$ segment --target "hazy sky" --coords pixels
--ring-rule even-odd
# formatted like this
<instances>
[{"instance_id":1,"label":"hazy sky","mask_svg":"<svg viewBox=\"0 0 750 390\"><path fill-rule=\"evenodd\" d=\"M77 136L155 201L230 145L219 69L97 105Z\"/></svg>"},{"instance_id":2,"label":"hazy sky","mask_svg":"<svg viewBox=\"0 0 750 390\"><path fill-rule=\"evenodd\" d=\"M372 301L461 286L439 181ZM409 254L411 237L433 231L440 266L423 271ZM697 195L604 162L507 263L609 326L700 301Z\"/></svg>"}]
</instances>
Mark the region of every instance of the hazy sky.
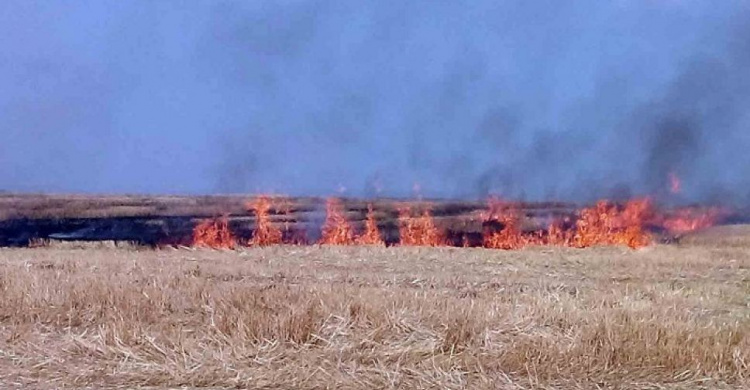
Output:
<instances>
[{"instance_id":1,"label":"hazy sky","mask_svg":"<svg viewBox=\"0 0 750 390\"><path fill-rule=\"evenodd\" d=\"M664 192L669 171L681 176L687 200L750 199L750 1L528 1L195 1L55 1L3 0L0 7L0 189L9 191L171 193L273 192L318 195L336 193L341 187L354 196L409 195L417 182L426 196L475 197L492 193L508 197L573 199Z\"/></svg>"}]
</instances>

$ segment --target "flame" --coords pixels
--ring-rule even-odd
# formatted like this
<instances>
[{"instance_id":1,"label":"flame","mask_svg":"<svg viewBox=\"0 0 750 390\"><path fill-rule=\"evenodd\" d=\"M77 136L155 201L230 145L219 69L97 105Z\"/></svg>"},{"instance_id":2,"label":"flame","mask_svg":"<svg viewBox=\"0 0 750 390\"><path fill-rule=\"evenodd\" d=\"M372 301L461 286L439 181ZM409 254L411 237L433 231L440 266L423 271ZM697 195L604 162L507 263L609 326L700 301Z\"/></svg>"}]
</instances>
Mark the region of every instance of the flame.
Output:
<instances>
[{"instance_id":1,"label":"flame","mask_svg":"<svg viewBox=\"0 0 750 390\"><path fill-rule=\"evenodd\" d=\"M381 245L381 246L385 244L380 235L375 218L374 212L372 204L368 204L368 211L366 216L365 229L364 233L356 240L357 244L364 245Z\"/></svg>"},{"instance_id":2,"label":"flame","mask_svg":"<svg viewBox=\"0 0 750 390\"><path fill-rule=\"evenodd\" d=\"M638 248L650 244L652 238L645 230L644 226L651 214L651 203L647 198L628 201L622 211L615 205L607 201L600 201L593 207L582 209L576 225L576 231L572 241L573 246L581 248L597 245L626 245L632 248Z\"/></svg>"},{"instance_id":3,"label":"flame","mask_svg":"<svg viewBox=\"0 0 750 390\"><path fill-rule=\"evenodd\" d=\"M343 207L340 200L333 198L329 198L326 202L326 210L327 214L325 222L322 229L322 237L319 244L338 245L353 245L355 242L352 228L344 216Z\"/></svg>"},{"instance_id":4,"label":"flame","mask_svg":"<svg viewBox=\"0 0 750 390\"><path fill-rule=\"evenodd\" d=\"M519 249L527 245L530 240L521 233L520 226L520 216L517 208L498 199L490 199L488 212L485 217L485 222L497 222L502 225L502 229L498 231L485 231L483 235L483 246L487 248L512 250L513 249Z\"/></svg>"},{"instance_id":5,"label":"flame","mask_svg":"<svg viewBox=\"0 0 750 390\"><path fill-rule=\"evenodd\" d=\"M399 226L400 244L403 246L439 246L444 244L443 234L436 227L429 207L424 209L421 216L413 217L411 208L407 206L403 206L399 208Z\"/></svg>"},{"instance_id":6,"label":"flame","mask_svg":"<svg viewBox=\"0 0 750 390\"><path fill-rule=\"evenodd\" d=\"M621 208L606 201L600 201L595 206L581 210L575 226L571 225L569 220L554 219L546 231L537 231L530 233L524 233L521 228L520 212L517 206L492 198L488 205L488 211L485 216L485 224L497 223L503 227L499 230L486 229L483 233L483 246L488 248L512 250L519 249L529 245L543 245L570 246L582 248L597 245L626 245L632 248L637 248L650 244L651 238L644 228L652 214L650 200L644 199L629 201Z\"/></svg>"},{"instance_id":7,"label":"flame","mask_svg":"<svg viewBox=\"0 0 750 390\"><path fill-rule=\"evenodd\" d=\"M573 240L573 245L580 248L591 246L605 242L611 228L611 222L616 211L607 201L600 201L593 207L583 209L580 213L579 218L576 224L576 231Z\"/></svg>"},{"instance_id":8,"label":"flame","mask_svg":"<svg viewBox=\"0 0 750 390\"><path fill-rule=\"evenodd\" d=\"M569 229L566 229L564 225L570 221L566 218L567 219L554 219L550 224L547 232L546 243L547 245L560 246L572 246L573 234Z\"/></svg>"},{"instance_id":9,"label":"flame","mask_svg":"<svg viewBox=\"0 0 750 390\"><path fill-rule=\"evenodd\" d=\"M228 220L226 216L221 218L211 219L205 220L196 225L193 231L193 235L192 246L205 247L217 249L232 249L236 247L237 242L228 225Z\"/></svg>"},{"instance_id":10,"label":"flame","mask_svg":"<svg viewBox=\"0 0 750 390\"><path fill-rule=\"evenodd\" d=\"M628 246L635 249L649 245L652 241L651 235L646 231L645 226L653 215L653 210L651 200L647 198L631 200L627 202L621 216L621 231L615 231L614 243Z\"/></svg>"},{"instance_id":11,"label":"flame","mask_svg":"<svg viewBox=\"0 0 750 390\"><path fill-rule=\"evenodd\" d=\"M571 246L573 233L569 228L565 228L565 224L569 224L569 220L553 219L546 231L542 230L526 233L521 229L521 212L518 206L512 203L493 198L488 201L488 211L484 215L485 225L496 223L503 227L499 230L486 229L483 233L483 246L487 248L512 250L519 249L531 245L544 245Z\"/></svg>"},{"instance_id":12,"label":"flame","mask_svg":"<svg viewBox=\"0 0 750 390\"><path fill-rule=\"evenodd\" d=\"M673 194L677 194L681 192L682 185L681 180L674 172L670 172L668 176L669 176L670 192Z\"/></svg>"},{"instance_id":13,"label":"flame","mask_svg":"<svg viewBox=\"0 0 750 390\"><path fill-rule=\"evenodd\" d=\"M547 228L532 232L524 231L524 227L538 223L538 216L530 216L528 220L520 204L493 199L488 200L487 209L480 217L483 222L481 246L495 249L516 250L531 245L544 245L582 248L600 245L623 245L633 248L639 248L651 244L653 239L649 229L678 235L710 227L718 223L729 214L729 210L716 207L687 207L673 210L657 211L648 198L630 200L622 205L603 200L590 207L583 208L574 216L550 218ZM322 236L319 243L333 245L386 245L380 233L372 204L368 204L362 235L356 236L351 222L347 220L342 199L332 197L326 201L326 219L322 227ZM402 204L398 209L398 226L401 246L434 246L449 245L444 232L436 227L431 208L423 203L416 206ZM311 243L306 237L306 231L290 229L289 222L294 223L295 219L284 220L286 228L282 231L270 218L273 198L260 196L247 204L248 209L255 213L256 225L252 239L246 242L249 246L263 246L290 243L305 245ZM228 217L203 220L193 230L192 245L215 248L234 248L239 244L229 227ZM466 247L475 244L467 235L455 236L454 245ZM276 214L290 213L293 206L275 202L274 209Z\"/></svg>"},{"instance_id":14,"label":"flame","mask_svg":"<svg viewBox=\"0 0 750 390\"><path fill-rule=\"evenodd\" d=\"M281 244L283 236L281 230L271 224L269 215L269 211L271 207L271 201L269 197L265 196L260 196L253 201L247 204L248 209L254 211L256 218L256 228L253 237L248 243L251 246L265 246Z\"/></svg>"},{"instance_id":15,"label":"flame","mask_svg":"<svg viewBox=\"0 0 750 390\"><path fill-rule=\"evenodd\" d=\"M683 234L710 227L715 225L723 218L726 213L723 209L716 207L712 207L707 209L689 208L683 208L675 210L672 214L662 218L661 222L661 226L665 228L670 234Z\"/></svg>"}]
</instances>

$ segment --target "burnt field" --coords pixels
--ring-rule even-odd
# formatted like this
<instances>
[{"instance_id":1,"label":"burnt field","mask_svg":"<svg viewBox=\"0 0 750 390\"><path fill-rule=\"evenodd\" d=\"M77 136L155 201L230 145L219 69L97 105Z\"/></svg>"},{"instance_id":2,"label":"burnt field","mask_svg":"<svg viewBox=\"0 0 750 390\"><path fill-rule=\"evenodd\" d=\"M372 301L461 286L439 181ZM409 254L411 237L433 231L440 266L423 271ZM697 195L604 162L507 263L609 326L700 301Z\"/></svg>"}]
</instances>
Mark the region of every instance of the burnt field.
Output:
<instances>
[{"instance_id":1,"label":"burnt field","mask_svg":"<svg viewBox=\"0 0 750 390\"><path fill-rule=\"evenodd\" d=\"M211 196L199 197L159 196L153 197L131 196L11 195L0 196L0 246L27 246L31 240L40 239L95 241L131 241L146 245L169 244L189 245L195 226L207 218L226 217L231 230L241 239L250 239L257 225L257 217L250 205L253 196ZM400 206L405 204L419 209L429 207L436 224L457 241L465 234L478 242L482 221L479 215L488 207L484 201L449 201L441 200L425 201L394 199L361 200L355 199L341 199L346 219L357 229L362 228L369 205L374 207L378 222L378 227L386 243L393 244L399 241L397 220ZM304 243L313 243L320 237L320 230L326 216L326 198L274 197L269 212L269 222L291 237L304 236ZM534 203L523 205L524 223L530 226L539 223L539 218L572 214L575 210L574 205L561 203Z\"/></svg>"},{"instance_id":2,"label":"burnt field","mask_svg":"<svg viewBox=\"0 0 750 390\"><path fill-rule=\"evenodd\" d=\"M120 196L88 196L6 195L0 197L0 245L11 246L27 246L30 240L37 239L96 241L132 241L146 245L169 244L189 245L196 225L207 218L226 217L233 232L239 237L248 240L256 227L256 217L247 204L254 198L247 196L164 197ZM291 235L305 234L306 240L314 241L325 218L325 198L294 198L278 197L269 211L270 223ZM357 200L344 200L347 216L355 225L363 223L369 202L375 205L379 221L379 227L387 242L398 242L396 218L398 214L397 205L404 201L392 199L380 199L373 202ZM465 223L474 219L485 206L482 202L438 202L431 202L434 215L442 226L468 232L479 231L479 226L469 226ZM533 205L547 211L567 211L566 205Z\"/></svg>"},{"instance_id":3,"label":"burnt field","mask_svg":"<svg viewBox=\"0 0 750 390\"><path fill-rule=\"evenodd\" d=\"M49 240L66 241L103 241L126 242L149 246L170 245L192 245L195 227L208 219L224 217L231 232L241 242L246 242L252 238L258 226L258 213L253 208L253 196L96 196L74 195L26 195L4 194L0 196L0 246L28 246ZM376 225L378 234L386 245L400 244L400 231L404 206L412 210L410 217L419 217L427 210L431 221L442 236L441 244L452 246L482 246L487 229L502 230L507 223L503 218L487 218L488 202L482 201L380 199L370 200L339 198L337 211L353 232L363 232L369 212ZM285 242L311 244L319 242L328 212L326 199L307 197L272 197L267 212L269 226L282 232ZM716 209L703 206L692 206L688 208L659 210L663 213L662 219L671 218L689 225L675 233L664 228L664 223L648 220L638 221L658 242L673 241L682 237L684 232L720 223L731 224L746 222L748 213L738 210L709 214ZM551 221L566 221L570 228L575 223L583 206L559 202L513 202L512 206L514 217L514 228L521 232L546 231Z\"/></svg>"}]
</instances>

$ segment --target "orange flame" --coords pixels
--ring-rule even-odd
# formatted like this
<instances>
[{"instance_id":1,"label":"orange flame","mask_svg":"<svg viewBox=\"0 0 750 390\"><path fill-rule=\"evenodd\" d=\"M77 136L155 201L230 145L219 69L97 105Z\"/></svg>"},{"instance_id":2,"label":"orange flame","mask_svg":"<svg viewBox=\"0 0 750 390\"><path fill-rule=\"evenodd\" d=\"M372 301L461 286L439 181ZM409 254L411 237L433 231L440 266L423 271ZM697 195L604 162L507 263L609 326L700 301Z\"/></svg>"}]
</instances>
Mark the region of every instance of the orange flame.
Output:
<instances>
[{"instance_id":1,"label":"orange flame","mask_svg":"<svg viewBox=\"0 0 750 390\"><path fill-rule=\"evenodd\" d=\"M375 218L374 212L372 204L368 204L368 211L366 217L365 230L362 236L357 239L357 243L363 245L384 245L384 242L381 237L379 232Z\"/></svg>"},{"instance_id":2,"label":"orange flame","mask_svg":"<svg viewBox=\"0 0 750 390\"><path fill-rule=\"evenodd\" d=\"M228 219L225 217L214 219L207 219L196 225L193 231L193 235L192 246L205 247L217 249L232 249L236 247L237 242L228 225Z\"/></svg>"},{"instance_id":3,"label":"orange flame","mask_svg":"<svg viewBox=\"0 0 750 390\"><path fill-rule=\"evenodd\" d=\"M632 248L638 248L648 245L651 241L651 236L644 230L644 225L650 216L651 210L651 202L647 199L629 200L621 212L617 206L605 201L600 201L594 207L582 209L576 225L576 230L573 240L573 245L580 248L598 245L626 245Z\"/></svg>"},{"instance_id":4,"label":"orange flame","mask_svg":"<svg viewBox=\"0 0 750 390\"><path fill-rule=\"evenodd\" d=\"M681 192L681 188L682 186L681 179L674 172L670 172L669 174L670 192L673 194L677 194Z\"/></svg>"},{"instance_id":5,"label":"orange flame","mask_svg":"<svg viewBox=\"0 0 750 390\"><path fill-rule=\"evenodd\" d=\"M670 234L683 234L713 226L721 220L725 215L725 211L717 207L707 208L709 209L686 208L678 209L671 215L662 218L661 224Z\"/></svg>"},{"instance_id":6,"label":"orange flame","mask_svg":"<svg viewBox=\"0 0 750 390\"><path fill-rule=\"evenodd\" d=\"M520 219L518 209L509 204L497 199L490 199L489 204L489 211L485 218L486 222L498 222L502 225L502 229L498 231L485 231L483 235L483 246L487 248L512 250L521 248L527 245L529 241L522 233L520 229Z\"/></svg>"},{"instance_id":7,"label":"orange flame","mask_svg":"<svg viewBox=\"0 0 750 390\"><path fill-rule=\"evenodd\" d=\"M443 245L444 241L443 236L434 224L434 220L432 216L429 208L425 208L421 216L416 217L412 217L412 210L408 206L399 207L399 226L400 244L403 246L438 246Z\"/></svg>"},{"instance_id":8,"label":"orange flame","mask_svg":"<svg viewBox=\"0 0 750 390\"><path fill-rule=\"evenodd\" d=\"M688 207L664 212L655 210L649 198L631 200L622 205L603 200L593 206L581 209L576 217L560 217L552 219L546 230L524 232L524 225L531 226L537 217L530 216L528 222L520 204L489 199L487 212L483 214L482 245L487 248L513 250L530 245L543 245L566 246L581 248L599 245L625 245L635 249L648 245L654 240L647 228L660 228L671 234L683 234L715 225L728 215L729 210L719 208ZM322 230L321 244L340 245L384 245L375 216L373 205L369 203L362 234L357 236L346 216L342 201L332 197L325 202L327 215ZM414 208L404 203L398 210L398 224L401 246L433 246L448 245L445 234L436 227L431 208L420 205ZM304 235L305 231L290 231L288 224L284 233L269 216L272 205L272 198L261 196L246 205L256 216L256 228L247 244L251 246L262 246L293 242L302 245L310 243ZM230 229L227 217L204 220L193 229L192 245L214 248L235 248L239 243ZM465 234L454 238L455 245L469 246L473 244ZM279 208L284 206L279 203L274 206L275 213L290 213Z\"/></svg>"},{"instance_id":9,"label":"orange flame","mask_svg":"<svg viewBox=\"0 0 750 390\"><path fill-rule=\"evenodd\" d=\"M563 224L569 221L565 220L555 219L550 224L548 230L546 241L546 245L563 246L572 246L573 235L571 231L564 228Z\"/></svg>"},{"instance_id":10,"label":"orange flame","mask_svg":"<svg viewBox=\"0 0 750 390\"><path fill-rule=\"evenodd\" d=\"M484 215L485 224L495 223L501 227L498 231L488 227L483 232L483 246L487 248L514 250L530 245L543 245L568 246L582 248L599 245L625 245L632 248L638 248L652 244L653 238L646 228L659 226L672 234L683 234L715 225L727 214L726 210L717 207L707 208L685 208L676 210L666 215L656 213L649 198L631 200L620 206L604 200L591 207L581 209L574 226L568 218L552 220L546 231L522 232L520 212L514 204L494 199L489 200L488 211Z\"/></svg>"},{"instance_id":11,"label":"orange flame","mask_svg":"<svg viewBox=\"0 0 750 390\"><path fill-rule=\"evenodd\" d=\"M648 198L631 200L627 202L624 209L621 214L620 230L615 233L614 244L626 245L634 249L649 245L652 241L651 235L646 232L645 223L653 216L653 210L651 202Z\"/></svg>"},{"instance_id":12,"label":"orange flame","mask_svg":"<svg viewBox=\"0 0 750 390\"><path fill-rule=\"evenodd\" d=\"M483 237L483 245L488 248L512 250L522 248L528 245L548 245L586 247L597 245L626 245L632 248L638 248L649 244L651 239L644 227L651 215L651 205L648 199L630 201L621 209L606 201L601 201L593 207L582 209L574 229L564 227L570 221L557 219L553 220L546 232L538 231L531 233L524 233L520 227L520 211L512 204L491 198L485 221L498 223L503 227L498 231L485 230Z\"/></svg>"},{"instance_id":13,"label":"orange flame","mask_svg":"<svg viewBox=\"0 0 750 390\"><path fill-rule=\"evenodd\" d=\"M260 196L252 202L248 203L247 208L255 212L256 218L256 228L253 236L248 243L251 246L266 246L280 244L282 243L282 233L280 229L272 225L270 220L269 213L271 206L271 201L269 197L265 196Z\"/></svg>"},{"instance_id":14,"label":"orange flame","mask_svg":"<svg viewBox=\"0 0 750 390\"><path fill-rule=\"evenodd\" d=\"M326 210L327 214L325 222L322 229L322 237L319 244L338 245L352 245L355 243L352 228L345 218L342 205L340 200L333 198L329 198L326 203Z\"/></svg>"}]
</instances>

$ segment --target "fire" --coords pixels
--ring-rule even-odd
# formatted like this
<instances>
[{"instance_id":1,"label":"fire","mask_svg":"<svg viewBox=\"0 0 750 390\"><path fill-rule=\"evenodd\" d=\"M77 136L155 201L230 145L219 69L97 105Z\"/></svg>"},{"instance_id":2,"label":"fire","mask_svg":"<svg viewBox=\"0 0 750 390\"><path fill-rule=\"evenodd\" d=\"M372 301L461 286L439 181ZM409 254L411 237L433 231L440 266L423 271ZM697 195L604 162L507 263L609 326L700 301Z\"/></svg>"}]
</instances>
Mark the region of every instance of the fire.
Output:
<instances>
[{"instance_id":1,"label":"fire","mask_svg":"<svg viewBox=\"0 0 750 390\"><path fill-rule=\"evenodd\" d=\"M322 229L322 237L320 241L321 244L336 245L353 245L355 242L352 228L344 216L343 207L340 200L333 198L329 198L326 203L326 210L327 214L325 222Z\"/></svg>"},{"instance_id":2,"label":"fire","mask_svg":"<svg viewBox=\"0 0 750 390\"><path fill-rule=\"evenodd\" d=\"M716 207L712 207L707 209L687 208L678 209L671 215L663 217L660 224L671 234L683 234L713 226L721 220L725 215L725 211Z\"/></svg>"},{"instance_id":3,"label":"fire","mask_svg":"<svg viewBox=\"0 0 750 390\"><path fill-rule=\"evenodd\" d=\"M651 214L651 202L647 199L629 200L621 211L616 205L606 201L600 201L593 207L583 209L576 224L576 230L573 240L573 246L581 248L598 245L626 245L632 248L638 248L650 244L652 238L645 230L644 226Z\"/></svg>"},{"instance_id":4,"label":"fire","mask_svg":"<svg viewBox=\"0 0 750 390\"><path fill-rule=\"evenodd\" d=\"M573 240L573 245L577 247L581 248L603 243L608 236L616 210L606 201L600 201L594 207L583 209L576 224L576 231Z\"/></svg>"},{"instance_id":5,"label":"fire","mask_svg":"<svg viewBox=\"0 0 750 390\"><path fill-rule=\"evenodd\" d=\"M266 246L280 244L282 243L282 233L280 229L272 225L270 220L269 213L271 206L271 201L269 197L265 196L260 196L252 202L248 203L247 208L255 212L256 218L256 228L253 237L248 243L251 246Z\"/></svg>"},{"instance_id":6,"label":"fire","mask_svg":"<svg viewBox=\"0 0 750 390\"><path fill-rule=\"evenodd\" d=\"M626 245L632 248L639 248L649 245L652 241L652 236L646 231L645 224L653 217L653 210L651 202L648 198L631 200L627 202L621 216L621 224L620 228L622 230L615 233L615 244L619 244Z\"/></svg>"},{"instance_id":7,"label":"fire","mask_svg":"<svg viewBox=\"0 0 750 390\"><path fill-rule=\"evenodd\" d=\"M384 245L384 242L381 237L378 229L372 204L368 204L368 211L366 216L365 229L364 233L356 240L357 244L364 245Z\"/></svg>"},{"instance_id":8,"label":"fire","mask_svg":"<svg viewBox=\"0 0 750 390\"><path fill-rule=\"evenodd\" d=\"M651 241L651 236L645 231L645 224L652 216L651 202L647 199L629 201L621 208L606 201L600 201L595 206L581 210L574 227L567 219L554 219L545 231L526 233L521 229L520 211L513 204L491 199L485 221L486 225L497 224L501 226L500 230L485 230L483 237L483 245L487 248L513 250L522 248L528 245L542 245L571 246L581 248L598 245L626 245L632 248L637 248L648 245Z\"/></svg>"},{"instance_id":9,"label":"fire","mask_svg":"<svg viewBox=\"0 0 750 390\"><path fill-rule=\"evenodd\" d=\"M550 224L547 232L546 243L547 245L560 246L572 246L573 233L568 229L564 225L570 222L567 218L565 219L557 219L553 220Z\"/></svg>"},{"instance_id":10,"label":"fire","mask_svg":"<svg viewBox=\"0 0 750 390\"><path fill-rule=\"evenodd\" d=\"M399 226L400 244L403 246L442 246L444 242L442 233L436 227L429 208L424 209L421 216L413 217L411 207L404 206L399 209Z\"/></svg>"},{"instance_id":11,"label":"fire","mask_svg":"<svg viewBox=\"0 0 750 390\"><path fill-rule=\"evenodd\" d=\"M529 239L523 235L520 229L520 217L517 209L511 205L496 199L489 200L489 211L485 218L486 222L492 223L495 222L502 225L502 229L498 231L486 231L483 235L483 246L487 248L512 250L513 249L519 249L525 246L529 243Z\"/></svg>"},{"instance_id":12,"label":"fire","mask_svg":"<svg viewBox=\"0 0 750 390\"><path fill-rule=\"evenodd\" d=\"M668 216L657 215L649 198L629 200L622 206L603 200L590 207L580 210L574 224L568 219L554 219L545 232L541 231L526 234L521 228L520 210L512 204L495 199L489 200L488 211L485 215L485 225L500 225L500 230L486 229L483 233L483 246L488 248L512 250L522 248L528 245L543 245L566 246L582 248L600 245L624 245L634 249L650 245L653 239L646 227L660 226L675 235L706 228L715 225L725 214L724 210L717 208L702 209L694 208L679 209Z\"/></svg>"},{"instance_id":13,"label":"fire","mask_svg":"<svg viewBox=\"0 0 750 390\"><path fill-rule=\"evenodd\" d=\"M673 194L677 194L681 192L682 183L681 182L680 178L674 172L670 172L669 174L670 192Z\"/></svg>"},{"instance_id":14,"label":"fire","mask_svg":"<svg viewBox=\"0 0 750 390\"><path fill-rule=\"evenodd\" d=\"M580 248L603 245L622 245L637 249L652 243L653 239L649 229L679 235L715 225L728 215L728 210L719 208L688 207L674 210L660 211L653 207L649 198L631 200L623 204L603 200L590 207L581 209L576 213L569 209L554 217L547 217L548 225L540 229L539 225L545 217L537 212L523 211L521 204L493 199L488 200L487 211L481 215L483 225L481 246L494 249L515 250L532 245L562 246ZM355 224L364 228L359 235L355 234L354 223L346 219L346 210L342 201L336 197L326 200L326 218L322 228L320 244L337 245L385 245L375 214L373 204L368 204L365 220ZM437 228L430 206L421 203L417 206L402 204L398 209L398 227L401 246L434 246L449 245L468 246L477 244L464 233L450 232L453 244L448 244L447 233ZM291 243L305 245L311 243L306 237L307 230L291 230L288 223L305 222L286 218L284 232L271 219L272 198L262 195L246 205L256 215L256 226L251 240L240 243L252 246L264 246ZM215 248L236 248L238 241L230 229L227 217L204 220L193 229L192 245ZM285 209L282 202L274 206L275 213L291 213L292 205ZM537 226L536 231L529 231L529 226Z\"/></svg>"},{"instance_id":15,"label":"fire","mask_svg":"<svg viewBox=\"0 0 750 390\"><path fill-rule=\"evenodd\" d=\"M236 247L237 242L228 225L228 219L225 217L214 219L207 219L196 225L193 231L193 235L192 246L205 247L217 249L232 249Z\"/></svg>"},{"instance_id":16,"label":"fire","mask_svg":"<svg viewBox=\"0 0 750 390\"><path fill-rule=\"evenodd\" d=\"M485 225L499 224L503 227L499 230L493 230L489 228L483 232L483 246L487 248L513 250L532 245L572 246L573 233L569 219L553 219L546 231L542 230L526 233L521 229L521 212L517 205L497 199L489 199L488 204L488 212L484 214Z\"/></svg>"}]
</instances>

